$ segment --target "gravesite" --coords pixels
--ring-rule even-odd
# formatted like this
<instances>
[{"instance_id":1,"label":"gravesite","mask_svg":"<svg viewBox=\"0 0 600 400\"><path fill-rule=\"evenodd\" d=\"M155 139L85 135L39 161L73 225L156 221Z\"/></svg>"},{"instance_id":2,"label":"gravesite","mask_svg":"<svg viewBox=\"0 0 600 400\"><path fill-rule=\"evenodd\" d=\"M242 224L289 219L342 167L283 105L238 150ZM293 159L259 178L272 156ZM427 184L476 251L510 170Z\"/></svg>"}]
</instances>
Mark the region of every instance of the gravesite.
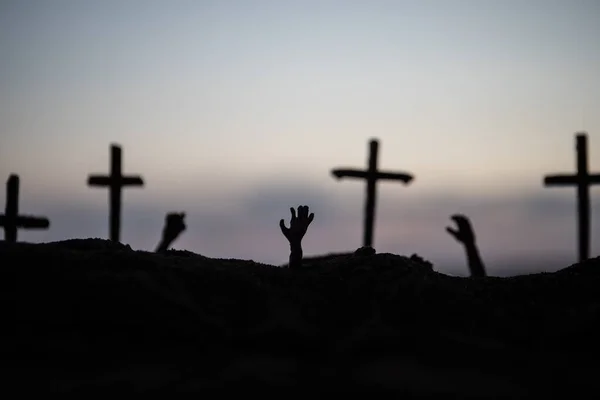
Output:
<instances>
[{"instance_id":1,"label":"gravesite","mask_svg":"<svg viewBox=\"0 0 600 400\"><path fill-rule=\"evenodd\" d=\"M398 399L570 399L600 397L600 60L600 1L330 0L59 0L0 0L0 369L2 393L33 397L74 393L80 397L139 394L164 397L180 393L261 397L272 393L285 399L333 395Z\"/></svg>"},{"instance_id":2,"label":"gravesite","mask_svg":"<svg viewBox=\"0 0 600 400\"><path fill-rule=\"evenodd\" d=\"M4 296L3 371L7 384L20 391L95 393L137 392L156 393L255 390L355 391L401 394L407 398L519 398L537 395L567 395L599 389L588 368L600 354L600 294L600 259L590 255L590 185L600 182L600 175L588 171L587 134L576 134L576 173L544 176L544 186L576 186L579 261L558 271L501 278L488 276L468 216L451 215L458 228L446 227L447 232L465 247L465 265L471 277L456 277L437 272L434 265L419 255L378 253L372 239L376 220L376 189L379 182L410 184L416 178L410 173L384 171L378 168L378 140L370 140L366 169L332 169L333 178L356 178L366 181L363 245L354 252L303 258L302 240L320 214L311 212L310 205L291 205L289 225L281 218L279 226L290 247L289 263L280 267L247 260L210 258L186 250L171 250L172 243L186 230L185 212L168 212L156 252L136 251L120 240L123 188L143 188L145 178L123 173L122 148L111 144L109 175L88 175L88 186L108 189L108 237L75 239L37 244L18 241L18 229L53 229L47 217L28 215L19 210L19 175L11 173L6 184L6 207L0 221L5 233L0 249Z\"/></svg>"}]
</instances>

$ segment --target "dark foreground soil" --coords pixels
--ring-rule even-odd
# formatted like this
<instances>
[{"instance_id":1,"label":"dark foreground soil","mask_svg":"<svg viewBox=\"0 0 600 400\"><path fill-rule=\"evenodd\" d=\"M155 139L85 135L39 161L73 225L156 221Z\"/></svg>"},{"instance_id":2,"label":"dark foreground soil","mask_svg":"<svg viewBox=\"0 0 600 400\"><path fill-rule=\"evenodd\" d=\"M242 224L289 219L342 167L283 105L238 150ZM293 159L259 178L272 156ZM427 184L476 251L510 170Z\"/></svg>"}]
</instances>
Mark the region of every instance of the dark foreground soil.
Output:
<instances>
[{"instance_id":1,"label":"dark foreground soil","mask_svg":"<svg viewBox=\"0 0 600 400\"><path fill-rule=\"evenodd\" d=\"M329 392L392 393L410 398L480 398L569 397L600 392L600 259L592 259L556 272L507 278L472 279L442 275L419 261L392 254L334 256L311 262L305 269L296 271L242 260L213 259L187 252L172 251L162 254L134 251L127 246L98 239L84 239L45 244L0 243L0 278L2 323L0 338L0 371L5 381L1 387L26 392L126 393L132 391L163 394L175 392L261 394L273 390L286 397Z\"/></svg>"}]
</instances>

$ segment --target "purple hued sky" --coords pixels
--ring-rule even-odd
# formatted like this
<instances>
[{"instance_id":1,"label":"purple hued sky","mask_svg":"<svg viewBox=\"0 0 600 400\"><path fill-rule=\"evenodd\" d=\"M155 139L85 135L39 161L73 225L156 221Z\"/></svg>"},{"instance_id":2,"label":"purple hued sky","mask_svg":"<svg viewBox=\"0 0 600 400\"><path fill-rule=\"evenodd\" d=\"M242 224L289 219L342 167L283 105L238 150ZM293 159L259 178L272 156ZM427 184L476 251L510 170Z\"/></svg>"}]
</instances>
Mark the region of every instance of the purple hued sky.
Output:
<instances>
[{"instance_id":1,"label":"purple hued sky","mask_svg":"<svg viewBox=\"0 0 600 400\"><path fill-rule=\"evenodd\" d=\"M543 188L543 175L575 171L575 131L589 132L590 169L600 171L600 1L508 0L320 1L252 0L180 1L3 0L0 4L0 179L17 172L21 178L21 213L47 216L52 221L49 231L19 231L20 241L45 242L74 237L108 237L108 190L86 187L88 174L108 172L110 142L123 145L125 173L143 175L145 188L125 189L121 239L136 249L154 250L167 212L186 210L188 229L174 246L212 257L241 258L276 264L286 263L289 248L278 227L279 218L289 219L289 207L306 203L316 215L304 241L305 255L354 250L361 245L365 184L354 180L336 181L329 172L333 167L366 167L367 143L372 136L380 140L380 169L413 173L416 179L408 185L386 182L380 185L374 240L377 251L408 255L416 253L432 261L438 271L459 275L468 274L462 247L444 231L457 211L470 216L489 275L497 276L556 270L577 261L575 188ZM600 254L600 188L592 189L592 257Z\"/></svg>"}]
</instances>

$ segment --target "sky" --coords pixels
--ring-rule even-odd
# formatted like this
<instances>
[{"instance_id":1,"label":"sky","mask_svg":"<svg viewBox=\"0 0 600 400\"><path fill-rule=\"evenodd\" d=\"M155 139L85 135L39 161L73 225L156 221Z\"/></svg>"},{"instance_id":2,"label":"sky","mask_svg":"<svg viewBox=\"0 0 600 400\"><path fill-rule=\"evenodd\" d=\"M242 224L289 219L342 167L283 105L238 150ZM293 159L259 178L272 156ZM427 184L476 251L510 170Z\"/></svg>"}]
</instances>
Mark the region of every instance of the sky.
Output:
<instances>
[{"instance_id":1,"label":"sky","mask_svg":"<svg viewBox=\"0 0 600 400\"><path fill-rule=\"evenodd\" d=\"M159 239L166 212L185 211L188 228L173 246L211 257L248 259L278 265L287 262L289 247L277 224L282 217L289 223L289 207L307 204L316 215L303 242L305 256L355 250L362 245L365 184L360 180L334 180L331 168L366 168L369 139L379 139L379 169L414 174L412 183L385 182L379 183L374 243L376 251L407 255L416 253L433 262L436 271L454 275L468 275L463 247L446 232L452 214L463 213L471 219L488 275L503 276L557 270L577 261L576 190L570 187L543 187L544 175L575 172L575 132L588 131L589 168L600 173L600 2L593 0L417 0L411 1L161 0L98 1L84 0L0 0L0 180L15 172L21 177L20 212L50 218L50 230L19 231L19 241L44 242L81 237L108 237L108 190L86 186L88 174L108 173L110 143L122 145L124 173L143 176L145 187L124 189L121 240L136 249L153 251ZM591 256L600 254L600 187L592 188Z\"/></svg>"}]
</instances>

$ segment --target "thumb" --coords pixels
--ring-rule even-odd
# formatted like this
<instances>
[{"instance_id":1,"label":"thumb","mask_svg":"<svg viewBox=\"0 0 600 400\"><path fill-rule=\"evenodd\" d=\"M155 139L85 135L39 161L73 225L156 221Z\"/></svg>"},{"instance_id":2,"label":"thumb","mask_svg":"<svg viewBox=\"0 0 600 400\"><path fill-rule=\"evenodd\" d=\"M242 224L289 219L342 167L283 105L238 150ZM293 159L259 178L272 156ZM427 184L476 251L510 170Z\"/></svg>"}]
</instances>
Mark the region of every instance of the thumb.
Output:
<instances>
[{"instance_id":1,"label":"thumb","mask_svg":"<svg viewBox=\"0 0 600 400\"><path fill-rule=\"evenodd\" d=\"M457 239L458 239L458 234L459 232L450 227L447 227L446 230L447 232Z\"/></svg>"}]
</instances>

